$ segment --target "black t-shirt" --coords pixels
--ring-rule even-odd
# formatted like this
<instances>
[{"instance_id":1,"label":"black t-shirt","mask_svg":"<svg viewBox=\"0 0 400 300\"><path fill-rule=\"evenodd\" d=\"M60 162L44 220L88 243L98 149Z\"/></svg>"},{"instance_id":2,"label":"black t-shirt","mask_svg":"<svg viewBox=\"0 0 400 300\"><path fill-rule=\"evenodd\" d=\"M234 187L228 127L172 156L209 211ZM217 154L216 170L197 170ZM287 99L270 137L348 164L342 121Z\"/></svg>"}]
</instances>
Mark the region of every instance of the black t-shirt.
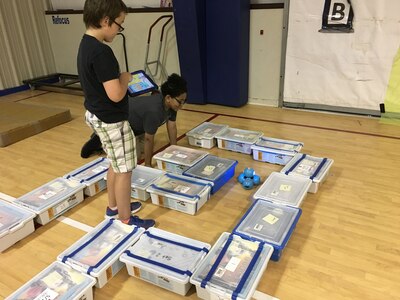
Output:
<instances>
[{"instance_id":1,"label":"black t-shirt","mask_svg":"<svg viewBox=\"0 0 400 300\"><path fill-rule=\"evenodd\" d=\"M176 121L177 112L171 109L165 109L163 101L163 97L160 93L155 95L149 96L129 97L129 122L136 136L145 133L153 135L157 132L158 127L159 127L167 121Z\"/></svg>"},{"instance_id":2,"label":"black t-shirt","mask_svg":"<svg viewBox=\"0 0 400 300\"><path fill-rule=\"evenodd\" d=\"M86 109L97 116L101 120L106 123L115 123L128 119L128 95L126 94L121 102L114 102L109 99L103 86L103 82L119 78L120 74L119 64L113 53L112 49L107 45L99 41L95 38L85 34L82 39L79 48L77 59L77 65L80 82L84 92L85 98L84 105Z\"/></svg>"}]
</instances>

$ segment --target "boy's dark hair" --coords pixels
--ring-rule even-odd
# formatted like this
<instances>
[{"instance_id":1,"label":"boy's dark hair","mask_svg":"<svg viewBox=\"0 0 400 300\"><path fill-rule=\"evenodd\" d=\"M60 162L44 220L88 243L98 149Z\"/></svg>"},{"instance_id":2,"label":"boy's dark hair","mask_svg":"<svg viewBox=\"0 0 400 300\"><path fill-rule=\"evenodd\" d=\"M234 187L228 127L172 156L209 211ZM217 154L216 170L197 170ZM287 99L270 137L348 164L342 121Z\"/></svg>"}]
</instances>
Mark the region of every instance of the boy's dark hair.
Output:
<instances>
[{"instance_id":1,"label":"boy's dark hair","mask_svg":"<svg viewBox=\"0 0 400 300\"><path fill-rule=\"evenodd\" d=\"M187 93L187 84L186 80L182 78L182 77L175 73L174 73L169 76L168 77L167 81L162 84L161 87L161 91L164 97L169 94L171 97L176 97L184 93Z\"/></svg>"},{"instance_id":2,"label":"boy's dark hair","mask_svg":"<svg viewBox=\"0 0 400 300\"><path fill-rule=\"evenodd\" d=\"M97 28L101 28L100 22L102 18L108 16L111 21L115 21L115 19L119 17L122 12L128 13L128 8L122 0L86 0L84 5L83 16L83 20L85 24L86 28L92 27ZM109 25L110 27L112 23L110 21Z\"/></svg>"}]
</instances>

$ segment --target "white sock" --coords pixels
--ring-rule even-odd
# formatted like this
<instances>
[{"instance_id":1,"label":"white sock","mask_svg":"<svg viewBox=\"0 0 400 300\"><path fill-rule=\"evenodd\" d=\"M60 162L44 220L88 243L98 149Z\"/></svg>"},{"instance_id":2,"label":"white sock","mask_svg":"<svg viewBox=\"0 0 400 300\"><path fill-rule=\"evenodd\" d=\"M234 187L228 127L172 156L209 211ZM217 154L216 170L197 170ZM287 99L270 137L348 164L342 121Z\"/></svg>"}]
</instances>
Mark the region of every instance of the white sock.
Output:
<instances>
[{"instance_id":1,"label":"white sock","mask_svg":"<svg viewBox=\"0 0 400 300\"><path fill-rule=\"evenodd\" d=\"M113 207L111 208L110 206L110 209L114 211L117 210L117 207Z\"/></svg>"}]
</instances>

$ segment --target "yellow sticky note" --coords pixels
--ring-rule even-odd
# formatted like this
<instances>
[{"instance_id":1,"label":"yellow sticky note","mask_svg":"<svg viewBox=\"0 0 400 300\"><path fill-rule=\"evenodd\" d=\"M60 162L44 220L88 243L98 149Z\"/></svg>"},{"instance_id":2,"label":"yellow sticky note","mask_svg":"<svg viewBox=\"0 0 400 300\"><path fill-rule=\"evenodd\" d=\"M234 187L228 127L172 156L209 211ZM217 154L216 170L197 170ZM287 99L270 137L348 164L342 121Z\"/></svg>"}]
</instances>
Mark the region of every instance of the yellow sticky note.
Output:
<instances>
[{"instance_id":1,"label":"yellow sticky note","mask_svg":"<svg viewBox=\"0 0 400 300\"><path fill-rule=\"evenodd\" d=\"M281 184L280 186L280 190L282 191L286 191L287 192L291 191L291 185Z\"/></svg>"},{"instance_id":2,"label":"yellow sticky note","mask_svg":"<svg viewBox=\"0 0 400 300\"><path fill-rule=\"evenodd\" d=\"M272 225L274 225L279 219L279 218L271 214L269 214L263 218L264 221Z\"/></svg>"}]
</instances>

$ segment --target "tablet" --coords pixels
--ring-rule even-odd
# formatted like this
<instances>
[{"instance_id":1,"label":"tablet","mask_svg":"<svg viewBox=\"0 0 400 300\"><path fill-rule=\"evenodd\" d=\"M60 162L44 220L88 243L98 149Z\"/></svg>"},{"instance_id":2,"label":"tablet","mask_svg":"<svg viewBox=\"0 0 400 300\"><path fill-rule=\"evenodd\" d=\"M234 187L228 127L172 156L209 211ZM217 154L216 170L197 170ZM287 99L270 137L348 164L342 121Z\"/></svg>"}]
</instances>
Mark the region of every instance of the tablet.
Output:
<instances>
[{"instance_id":1,"label":"tablet","mask_svg":"<svg viewBox=\"0 0 400 300\"><path fill-rule=\"evenodd\" d=\"M143 70L139 70L131 73L133 78L131 79L133 80L128 83L128 94L132 97L133 97L146 93L156 90L158 90L158 86L154 82Z\"/></svg>"}]
</instances>

